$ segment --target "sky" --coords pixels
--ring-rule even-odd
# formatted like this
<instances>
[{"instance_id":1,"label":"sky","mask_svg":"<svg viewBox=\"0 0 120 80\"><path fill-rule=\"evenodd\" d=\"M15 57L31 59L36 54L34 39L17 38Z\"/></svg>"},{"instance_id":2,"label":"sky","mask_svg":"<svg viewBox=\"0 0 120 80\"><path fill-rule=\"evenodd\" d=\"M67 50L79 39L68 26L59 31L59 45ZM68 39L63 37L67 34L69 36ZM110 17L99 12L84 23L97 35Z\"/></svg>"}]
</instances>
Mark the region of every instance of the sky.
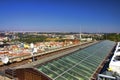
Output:
<instances>
[{"instance_id":1,"label":"sky","mask_svg":"<svg viewBox=\"0 0 120 80\"><path fill-rule=\"evenodd\" d=\"M49 32L118 32L116 33L120 32L120 0L0 0L0 30L9 31L30 31Z\"/></svg>"}]
</instances>

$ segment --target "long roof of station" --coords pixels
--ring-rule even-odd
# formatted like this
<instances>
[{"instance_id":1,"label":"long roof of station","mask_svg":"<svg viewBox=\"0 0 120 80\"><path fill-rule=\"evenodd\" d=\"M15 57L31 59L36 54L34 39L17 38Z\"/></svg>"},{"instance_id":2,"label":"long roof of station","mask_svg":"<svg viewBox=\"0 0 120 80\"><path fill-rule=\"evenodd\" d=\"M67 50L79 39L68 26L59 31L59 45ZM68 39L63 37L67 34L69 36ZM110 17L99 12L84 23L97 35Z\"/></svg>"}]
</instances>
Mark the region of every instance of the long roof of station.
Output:
<instances>
[{"instance_id":1,"label":"long roof of station","mask_svg":"<svg viewBox=\"0 0 120 80\"><path fill-rule=\"evenodd\" d=\"M56 60L54 60L50 62L46 63L42 65L37 66L36 69L50 78L54 80L89 80L92 75L103 60L109 53L111 51L115 44L115 42L110 41L106 40L104 41L103 41L94 45L90 46L86 48L72 53L66 56L60 58Z\"/></svg>"}]
</instances>

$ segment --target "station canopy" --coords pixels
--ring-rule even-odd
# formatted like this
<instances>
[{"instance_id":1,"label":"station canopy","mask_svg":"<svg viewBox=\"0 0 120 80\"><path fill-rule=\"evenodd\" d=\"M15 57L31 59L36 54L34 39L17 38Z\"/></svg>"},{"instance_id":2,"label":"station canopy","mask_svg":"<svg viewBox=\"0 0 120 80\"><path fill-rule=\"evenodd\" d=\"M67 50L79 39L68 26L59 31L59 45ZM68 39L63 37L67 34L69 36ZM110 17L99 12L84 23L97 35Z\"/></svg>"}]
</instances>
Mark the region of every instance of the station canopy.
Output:
<instances>
[{"instance_id":1,"label":"station canopy","mask_svg":"<svg viewBox=\"0 0 120 80\"><path fill-rule=\"evenodd\" d=\"M53 80L89 80L92 75L103 60L110 52L114 46L115 44L115 42L110 41L106 40L104 41L103 41L88 47L81 50L79 50L68 55L60 58L56 60L54 60L50 62L37 66L36 69L47 76Z\"/></svg>"}]
</instances>

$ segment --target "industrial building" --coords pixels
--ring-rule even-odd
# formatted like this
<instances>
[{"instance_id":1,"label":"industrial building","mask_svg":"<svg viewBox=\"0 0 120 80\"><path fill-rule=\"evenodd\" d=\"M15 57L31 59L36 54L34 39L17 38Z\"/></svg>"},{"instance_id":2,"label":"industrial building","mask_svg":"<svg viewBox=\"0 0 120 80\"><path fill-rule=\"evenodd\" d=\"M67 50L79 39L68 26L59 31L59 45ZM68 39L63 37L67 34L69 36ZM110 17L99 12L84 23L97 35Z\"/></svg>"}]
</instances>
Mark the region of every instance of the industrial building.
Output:
<instances>
[{"instance_id":1,"label":"industrial building","mask_svg":"<svg viewBox=\"0 0 120 80\"><path fill-rule=\"evenodd\" d=\"M67 55L57 58L53 59L53 60L42 63L38 63L41 62L40 60L24 65L14 68L14 70L16 73L16 77L20 80L96 80L98 75L106 62L107 58L112 54L111 52L115 45L115 42L106 40L107 41L102 41L100 42L85 48L81 50L81 49L78 50Z\"/></svg>"}]
</instances>

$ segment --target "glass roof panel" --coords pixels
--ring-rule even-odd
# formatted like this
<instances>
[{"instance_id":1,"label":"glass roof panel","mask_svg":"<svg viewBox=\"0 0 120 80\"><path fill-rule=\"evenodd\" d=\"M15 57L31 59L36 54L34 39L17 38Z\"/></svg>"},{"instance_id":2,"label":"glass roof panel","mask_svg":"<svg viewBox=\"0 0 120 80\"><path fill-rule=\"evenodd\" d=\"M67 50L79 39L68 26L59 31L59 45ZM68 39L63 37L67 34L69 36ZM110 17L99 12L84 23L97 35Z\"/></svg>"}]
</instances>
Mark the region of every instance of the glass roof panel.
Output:
<instances>
[{"instance_id":1,"label":"glass roof panel","mask_svg":"<svg viewBox=\"0 0 120 80\"><path fill-rule=\"evenodd\" d=\"M72 53L66 56L64 56L61 58L60 58L57 60L52 61L47 63L43 65L41 65L38 67L36 68L40 71L46 74L46 75L54 80L88 80L92 75L97 68L103 60L105 57L110 51L114 46L115 44L115 42L110 41L106 40L96 44L83 49L84 50L80 50Z\"/></svg>"}]
</instances>

